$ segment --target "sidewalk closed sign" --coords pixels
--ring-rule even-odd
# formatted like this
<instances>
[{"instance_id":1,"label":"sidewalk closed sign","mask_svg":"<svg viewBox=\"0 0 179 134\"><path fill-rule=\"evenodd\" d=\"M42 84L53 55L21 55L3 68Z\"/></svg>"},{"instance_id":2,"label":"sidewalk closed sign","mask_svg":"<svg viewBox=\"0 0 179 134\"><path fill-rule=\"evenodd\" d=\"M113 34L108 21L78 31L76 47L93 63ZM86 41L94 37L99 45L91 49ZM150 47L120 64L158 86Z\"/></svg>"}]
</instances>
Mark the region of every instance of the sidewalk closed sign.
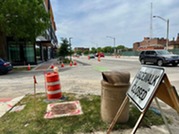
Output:
<instances>
[{"instance_id":1,"label":"sidewalk closed sign","mask_svg":"<svg viewBox=\"0 0 179 134\"><path fill-rule=\"evenodd\" d=\"M162 68L154 67L142 66L141 68L136 75L127 93L128 96L133 102L141 112L143 112L155 93L155 92L163 77L164 73L164 69Z\"/></svg>"}]
</instances>

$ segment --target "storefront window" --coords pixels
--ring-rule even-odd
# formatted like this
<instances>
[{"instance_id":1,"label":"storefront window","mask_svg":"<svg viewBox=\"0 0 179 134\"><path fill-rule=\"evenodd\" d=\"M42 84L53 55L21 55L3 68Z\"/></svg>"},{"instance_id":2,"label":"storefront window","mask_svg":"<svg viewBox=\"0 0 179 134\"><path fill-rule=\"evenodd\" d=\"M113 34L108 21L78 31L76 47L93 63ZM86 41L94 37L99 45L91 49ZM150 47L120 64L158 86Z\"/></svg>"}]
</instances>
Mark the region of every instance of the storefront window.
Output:
<instances>
[{"instance_id":1,"label":"storefront window","mask_svg":"<svg viewBox=\"0 0 179 134\"><path fill-rule=\"evenodd\" d=\"M36 55L37 63L42 61L41 54L41 49L39 44L37 44L35 45L36 51Z\"/></svg>"},{"instance_id":2,"label":"storefront window","mask_svg":"<svg viewBox=\"0 0 179 134\"><path fill-rule=\"evenodd\" d=\"M18 62L21 61L20 56L20 48L19 44L17 44L13 42L9 42L9 60L14 62Z\"/></svg>"},{"instance_id":3,"label":"storefront window","mask_svg":"<svg viewBox=\"0 0 179 134\"><path fill-rule=\"evenodd\" d=\"M35 54L34 50L34 46L29 42L28 41L25 47L24 46L24 51L25 57L27 62L35 62L34 59Z\"/></svg>"},{"instance_id":4,"label":"storefront window","mask_svg":"<svg viewBox=\"0 0 179 134\"><path fill-rule=\"evenodd\" d=\"M16 41L9 41L8 44L8 48L9 60L14 64L22 64L20 65L30 63L35 63L35 55L34 48L33 44L29 42L20 41L14 42Z\"/></svg>"}]
</instances>

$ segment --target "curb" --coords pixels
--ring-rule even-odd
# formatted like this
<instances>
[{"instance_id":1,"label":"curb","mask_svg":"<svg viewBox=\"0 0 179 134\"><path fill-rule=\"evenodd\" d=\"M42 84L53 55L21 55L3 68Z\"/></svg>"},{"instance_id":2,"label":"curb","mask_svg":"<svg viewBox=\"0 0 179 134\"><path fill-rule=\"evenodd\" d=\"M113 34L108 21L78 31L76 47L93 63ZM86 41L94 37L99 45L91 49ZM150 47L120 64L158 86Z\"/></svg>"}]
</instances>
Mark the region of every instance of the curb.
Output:
<instances>
[{"instance_id":1,"label":"curb","mask_svg":"<svg viewBox=\"0 0 179 134\"><path fill-rule=\"evenodd\" d=\"M14 99L8 98L4 98L0 99L0 117L1 117L7 112L11 110L18 102L24 98L24 96L19 96L21 97L13 98Z\"/></svg>"}]
</instances>

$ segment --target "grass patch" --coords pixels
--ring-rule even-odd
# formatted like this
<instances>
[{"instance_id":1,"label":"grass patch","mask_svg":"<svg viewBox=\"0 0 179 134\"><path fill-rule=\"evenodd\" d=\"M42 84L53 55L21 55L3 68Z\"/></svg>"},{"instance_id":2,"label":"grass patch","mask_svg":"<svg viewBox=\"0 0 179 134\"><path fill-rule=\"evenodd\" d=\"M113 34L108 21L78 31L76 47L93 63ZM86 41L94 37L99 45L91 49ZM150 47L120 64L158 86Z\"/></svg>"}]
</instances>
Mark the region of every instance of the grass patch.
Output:
<instances>
[{"instance_id":1,"label":"grass patch","mask_svg":"<svg viewBox=\"0 0 179 134\"><path fill-rule=\"evenodd\" d=\"M85 133L89 132L102 131L106 131L109 126L109 124L105 123L101 120L100 109L100 104L101 98L100 96L90 95L80 95L65 93L62 94L66 97L67 97L67 101L78 100L80 101L83 112L83 114L81 115L76 116L64 117L52 119L45 119L43 118L46 111L47 103L44 101L47 97L43 94L38 94L34 104L34 98L33 95L28 95L17 104L20 105L26 105L25 109L19 112L10 112L6 113L3 117L0 118L0 130L1 134L37 134L58 134L56 133L71 134L81 132ZM140 114L140 112L133 106L131 106L130 113L129 121L127 123L123 124L116 124L114 130L123 129L133 128ZM142 122L141 125L145 127L147 126L164 124L163 120L162 120L161 116L157 115L152 111L148 110L145 117ZM34 105L36 106L36 112L34 112Z\"/></svg>"},{"instance_id":2,"label":"grass patch","mask_svg":"<svg viewBox=\"0 0 179 134\"><path fill-rule=\"evenodd\" d=\"M13 70L11 70L17 72L22 71L28 71L27 67L13 67ZM31 67L31 71L33 68L35 67Z\"/></svg>"}]
</instances>

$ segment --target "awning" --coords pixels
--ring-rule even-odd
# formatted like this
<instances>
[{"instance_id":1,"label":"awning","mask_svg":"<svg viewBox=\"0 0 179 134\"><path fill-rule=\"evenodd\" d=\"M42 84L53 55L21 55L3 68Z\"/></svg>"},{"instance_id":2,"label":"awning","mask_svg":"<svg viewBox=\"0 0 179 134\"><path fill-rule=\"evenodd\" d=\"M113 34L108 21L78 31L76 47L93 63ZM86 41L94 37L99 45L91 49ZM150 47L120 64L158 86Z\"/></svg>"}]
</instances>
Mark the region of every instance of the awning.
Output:
<instances>
[{"instance_id":1,"label":"awning","mask_svg":"<svg viewBox=\"0 0 179 134\"><path fill-rule=\"evenodd\" d=\"M46 39L42 36L38 36L36 39L36 43L39 44L41 44L43 46L53 46L53 43L52 45L51 40L48 40Z\"/></svg>"}]
</instances>

